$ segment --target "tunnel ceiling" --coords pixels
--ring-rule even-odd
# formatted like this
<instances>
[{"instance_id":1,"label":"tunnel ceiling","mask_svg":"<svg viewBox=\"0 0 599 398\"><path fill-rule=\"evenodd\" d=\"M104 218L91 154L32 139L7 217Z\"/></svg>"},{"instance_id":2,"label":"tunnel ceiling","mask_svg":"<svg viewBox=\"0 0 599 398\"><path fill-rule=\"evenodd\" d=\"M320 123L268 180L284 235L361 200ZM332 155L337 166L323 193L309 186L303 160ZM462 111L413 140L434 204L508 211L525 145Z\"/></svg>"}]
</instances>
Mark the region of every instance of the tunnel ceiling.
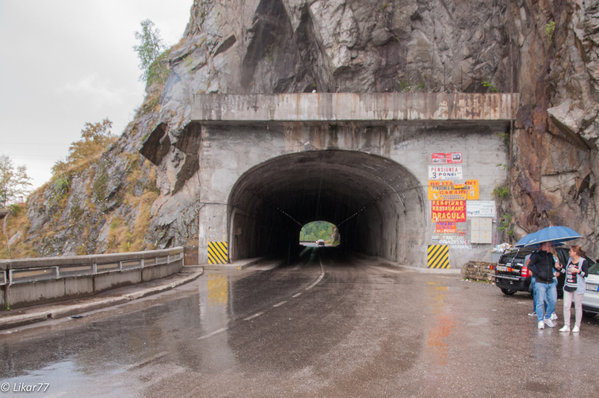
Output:
<instances>
[{"instance_id":1,"label":"tunnel ceiling","mask_svg":"<svg viewBox=\"0 0 599 398\"><path fill-rule=\"evenodd\" d=\"M232 192L229 204L253 214L257 212L277 209L287 214L302 225L315 220L324 220L338 224L351 217L361 210L373 206L384 196L405 191L417 187L415 179L405 168L388 159L360 152L333 150L313 151L281 156L268 161L246 172L238 181Z\"/></svg>"}]
</instances>

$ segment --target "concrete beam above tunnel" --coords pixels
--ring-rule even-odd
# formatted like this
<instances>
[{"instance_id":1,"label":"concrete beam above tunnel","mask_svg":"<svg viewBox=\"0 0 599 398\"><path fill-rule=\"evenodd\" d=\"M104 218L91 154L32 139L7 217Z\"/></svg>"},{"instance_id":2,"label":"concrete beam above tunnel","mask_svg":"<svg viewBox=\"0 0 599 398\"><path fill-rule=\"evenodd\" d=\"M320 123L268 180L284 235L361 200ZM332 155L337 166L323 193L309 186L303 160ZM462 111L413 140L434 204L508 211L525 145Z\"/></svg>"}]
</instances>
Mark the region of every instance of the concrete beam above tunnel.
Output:
<instances>
[{"instance_id":1,"label":"concrete beam above tunnel","mask_svg":"<svg viewBox=\"0 0 599 398\"><path fill-rule=\"evenodd\" d=\"M261 95L202 94L194 96L192 107L192 120L200 122L230 122L241 121L261 122L276 121L287 122L382 121L501 121L513 120L519 100L519 93L415 93L411 94L395 93L293 93L289 94Z\"/></svg>"}]
</instances>

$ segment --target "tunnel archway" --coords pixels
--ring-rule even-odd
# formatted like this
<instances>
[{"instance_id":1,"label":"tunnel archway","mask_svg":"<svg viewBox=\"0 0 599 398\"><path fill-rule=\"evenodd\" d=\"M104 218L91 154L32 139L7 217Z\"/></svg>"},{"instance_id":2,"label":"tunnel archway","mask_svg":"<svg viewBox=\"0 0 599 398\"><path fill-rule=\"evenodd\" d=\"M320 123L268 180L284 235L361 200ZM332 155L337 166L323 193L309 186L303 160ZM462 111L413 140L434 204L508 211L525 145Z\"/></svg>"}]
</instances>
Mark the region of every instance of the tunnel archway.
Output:
<instances>
[{"instance_id":1,"label":"tunnel archway","mask_svg":"<svg viewBox=\"0 0 599 398\"><path fill-rule=\"evenodd\" d=\"M356 151L332 150L321 150L282 155L264 162L248 170L236 181L229 195L227 220L229 235L230 261L247 258L271 255L283 255L296 248L300 229L308 222L321 219L329 221L337 226L343 238L340 247L345 250L381 257L402 263L407 263L421 257L424 252L426 213L423 188L414 175L401 165L387 158Z\"/></svg>"}]
</instances>

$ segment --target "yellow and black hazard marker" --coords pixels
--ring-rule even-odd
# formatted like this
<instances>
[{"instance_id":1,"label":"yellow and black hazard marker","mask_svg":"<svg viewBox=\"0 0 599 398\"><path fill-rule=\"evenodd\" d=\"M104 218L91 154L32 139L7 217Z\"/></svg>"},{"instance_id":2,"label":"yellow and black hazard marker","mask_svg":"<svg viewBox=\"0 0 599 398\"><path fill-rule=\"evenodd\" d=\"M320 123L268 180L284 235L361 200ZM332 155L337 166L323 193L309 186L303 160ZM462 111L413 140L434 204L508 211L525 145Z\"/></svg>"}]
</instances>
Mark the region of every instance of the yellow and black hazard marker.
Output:
<instances>
[{"instance_id":1,"label":"yellow and black hazard marker","mask_svg":"<svg viewBox=\"0 0 599 398\"><path fill-rule=\"evenodd\" d=\"M450 267L449 260L449 245L428 245L427 262L427 268L436 268L446 269Z\"/></svg>"},{"instance_id":2,"label":"yellow and black hazard marker","mask_svg":"<svg viewBox=\"0 0 599 398\"><path fill-rule=\"evenodd\" d=\"M208 242L208 260L209 264L228 264L228 242Z\"/></svg>"}]
</instances>

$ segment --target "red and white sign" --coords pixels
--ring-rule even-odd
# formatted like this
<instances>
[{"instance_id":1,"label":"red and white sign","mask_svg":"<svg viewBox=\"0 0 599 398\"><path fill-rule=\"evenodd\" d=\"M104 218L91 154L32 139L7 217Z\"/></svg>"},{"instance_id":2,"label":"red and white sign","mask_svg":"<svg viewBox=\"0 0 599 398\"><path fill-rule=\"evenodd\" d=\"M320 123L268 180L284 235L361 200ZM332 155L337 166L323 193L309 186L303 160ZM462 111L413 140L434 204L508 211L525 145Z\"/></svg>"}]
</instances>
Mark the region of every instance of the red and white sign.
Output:
<instances>
[{"instance_id":1,"label":"red and white sign","mask_svg":"<svg viewBox=\"0 0 599 398\"><path fill-rule=\"evenodd\" d=\"M451 152L449 153L432 153L431 160L432 164L451 164L462 163L462 152Z\"/></svg>"},{"instance_id":2,"label":"red and white sign","mask_svg":"<svg viewBox=\"0 0 599 398\"><path fill-rule=\"evenodd\" d=\"M429 179L434 180L462 179L462 166L446 165L428 165L428 175Z\"/></svg>"},{"instance_id":3,"label":"red and white sign","mask_svg":"<svg viewBox=\"0 0 599 398\"><path fill-rule=\"evenodd\" d=\"M431 203L431 221L436 223L441 222L466 222L466 200L433 200Z\"/></svg>"}]
</instances>

